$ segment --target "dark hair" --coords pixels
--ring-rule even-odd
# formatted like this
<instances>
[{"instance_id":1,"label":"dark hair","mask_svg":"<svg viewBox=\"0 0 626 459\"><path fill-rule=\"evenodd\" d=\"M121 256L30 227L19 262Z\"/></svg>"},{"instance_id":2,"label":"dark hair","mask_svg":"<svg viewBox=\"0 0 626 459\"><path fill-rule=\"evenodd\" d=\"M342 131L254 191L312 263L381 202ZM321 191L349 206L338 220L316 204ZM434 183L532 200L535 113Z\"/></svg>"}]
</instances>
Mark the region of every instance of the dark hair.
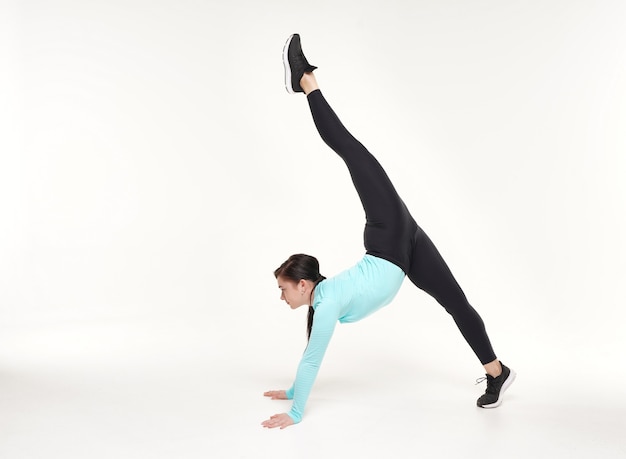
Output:
<instances>
[{"instance_id":1,"label":"dark hair","mask_svg":"<svg viewBox=\"0 0 626 459\"><path fill-rule=\"evenodd\" d=\"M282 265L273 272L276 278L280 277L297 283L301 280L306 280L314 282L314 288L319 283L326 278L319 273L319 262L315 257L304 254L294 254L287 259ZM307 320L307 339L310 339L313 324L314 312L312 305L309 305Z\"/></svg>"}]
</instances>

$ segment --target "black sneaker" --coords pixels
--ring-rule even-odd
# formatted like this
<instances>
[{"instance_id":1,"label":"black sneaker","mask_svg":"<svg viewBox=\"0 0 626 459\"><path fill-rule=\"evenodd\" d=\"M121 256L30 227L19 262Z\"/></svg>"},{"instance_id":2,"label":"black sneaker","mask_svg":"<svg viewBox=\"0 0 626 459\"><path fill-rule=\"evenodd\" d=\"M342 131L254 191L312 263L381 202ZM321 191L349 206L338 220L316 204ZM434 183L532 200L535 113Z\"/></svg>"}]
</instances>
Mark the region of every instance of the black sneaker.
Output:
<instances>
[{"instance_id":1,"label":"black sneaker","mask_svg":"<svg viewBox=\"0 0 626 459\"><path fill-rule=\"evenodd\" d=\"M285 71L285 85L287 90L290 94L294 94L298 92L304 92L300 85L300 81L305 72L311 72L318 68L309 64L303 53L299 34L293 34L288 39L284 47L283 54L283 59Z\"/></svg>"},{"instance_id":2,"label":"black sneaker","mask_svg":"<svg viewBox=\"0 0 626 459\"><path fill-rule=\"evenodd\" d=\"M486 380L487 382L487 387L486 391L477 401L477 406L484 408L496 408L502 403L502 399L501 395L505 392L515 379L516 373L501 363L502 369L501 375L495 378L487 374L486 377L480 378L477 380L477 384Z\"/></svg>"}]
</instances>

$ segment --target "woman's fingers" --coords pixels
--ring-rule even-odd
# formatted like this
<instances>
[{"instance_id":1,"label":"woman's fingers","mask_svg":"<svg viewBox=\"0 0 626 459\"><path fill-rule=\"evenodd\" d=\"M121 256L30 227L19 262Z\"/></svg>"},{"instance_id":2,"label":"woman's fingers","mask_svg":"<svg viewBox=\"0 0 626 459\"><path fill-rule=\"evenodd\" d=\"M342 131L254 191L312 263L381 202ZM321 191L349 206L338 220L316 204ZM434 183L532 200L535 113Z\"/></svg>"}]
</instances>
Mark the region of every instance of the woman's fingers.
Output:
<instances>
[{"instance_id":1,"label":"woman's fingers","mask_svg":"<svg viewBox=\"0 0 626 459\"><path fill-rule=\"evenodd\" d=\"M285 391L282 390L278 391L274 390L272 391L268 391L264 392L264 396L271 397L271 399L287 399Z\"/></svg>"}]
</instances>

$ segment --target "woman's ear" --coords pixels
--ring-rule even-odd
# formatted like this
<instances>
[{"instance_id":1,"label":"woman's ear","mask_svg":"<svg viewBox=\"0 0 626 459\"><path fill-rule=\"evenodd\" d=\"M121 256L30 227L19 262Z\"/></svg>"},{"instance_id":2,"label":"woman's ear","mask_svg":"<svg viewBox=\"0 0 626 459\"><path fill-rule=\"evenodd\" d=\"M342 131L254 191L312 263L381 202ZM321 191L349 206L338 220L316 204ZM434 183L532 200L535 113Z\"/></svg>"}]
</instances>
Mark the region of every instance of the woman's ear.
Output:
<instances>
[{"instance_id":1,"label":"woman's ear","mask_svg":"<svg viewBox=\"0 0 626 459\"><path fill-rule=\"evenodd\" d=\"M305 293L304 292L306 289L307 285L306 280L302 279L301 279L298 284L298 288L301 293Z\"/></svg>"}]
</instances>

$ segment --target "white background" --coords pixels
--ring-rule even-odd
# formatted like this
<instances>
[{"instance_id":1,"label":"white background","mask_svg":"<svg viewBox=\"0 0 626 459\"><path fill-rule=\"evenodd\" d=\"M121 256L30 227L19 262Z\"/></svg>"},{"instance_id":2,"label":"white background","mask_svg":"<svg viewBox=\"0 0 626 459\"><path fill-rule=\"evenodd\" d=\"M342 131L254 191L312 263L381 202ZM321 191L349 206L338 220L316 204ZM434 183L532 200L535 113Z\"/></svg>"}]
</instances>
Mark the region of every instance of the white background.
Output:
<instances>
[{"instance_id":1,"label":"white background","mask_svg":"<svg viewBox=\"0 0 626 459\"><path fill-rule=\"evenodd\" d=\"M2 1L0 12L0 448L1 458L392 457L625 457L622 427L626 408L624 349L626 245L626 4L619 1L280 1ZM286 95L280 54L287 36L298 31L325 95L347 126L380 159L419 223L432 237L485 322L499 357L520 373L501 409L486 411L473 406L484 387L472 384L483 371L448 316L433 300L406 282L394 303L361 323L338 326L301 424L280 432L261 429L260 422L290 404L263 399L262 391L289 387L304 345L305 309L293 312L281 301L271 272L292 252L317 255L327 277L353 265L362 255L363 214L343 163L318 139L304 97Z\"/></svg>"}]
</instances>

